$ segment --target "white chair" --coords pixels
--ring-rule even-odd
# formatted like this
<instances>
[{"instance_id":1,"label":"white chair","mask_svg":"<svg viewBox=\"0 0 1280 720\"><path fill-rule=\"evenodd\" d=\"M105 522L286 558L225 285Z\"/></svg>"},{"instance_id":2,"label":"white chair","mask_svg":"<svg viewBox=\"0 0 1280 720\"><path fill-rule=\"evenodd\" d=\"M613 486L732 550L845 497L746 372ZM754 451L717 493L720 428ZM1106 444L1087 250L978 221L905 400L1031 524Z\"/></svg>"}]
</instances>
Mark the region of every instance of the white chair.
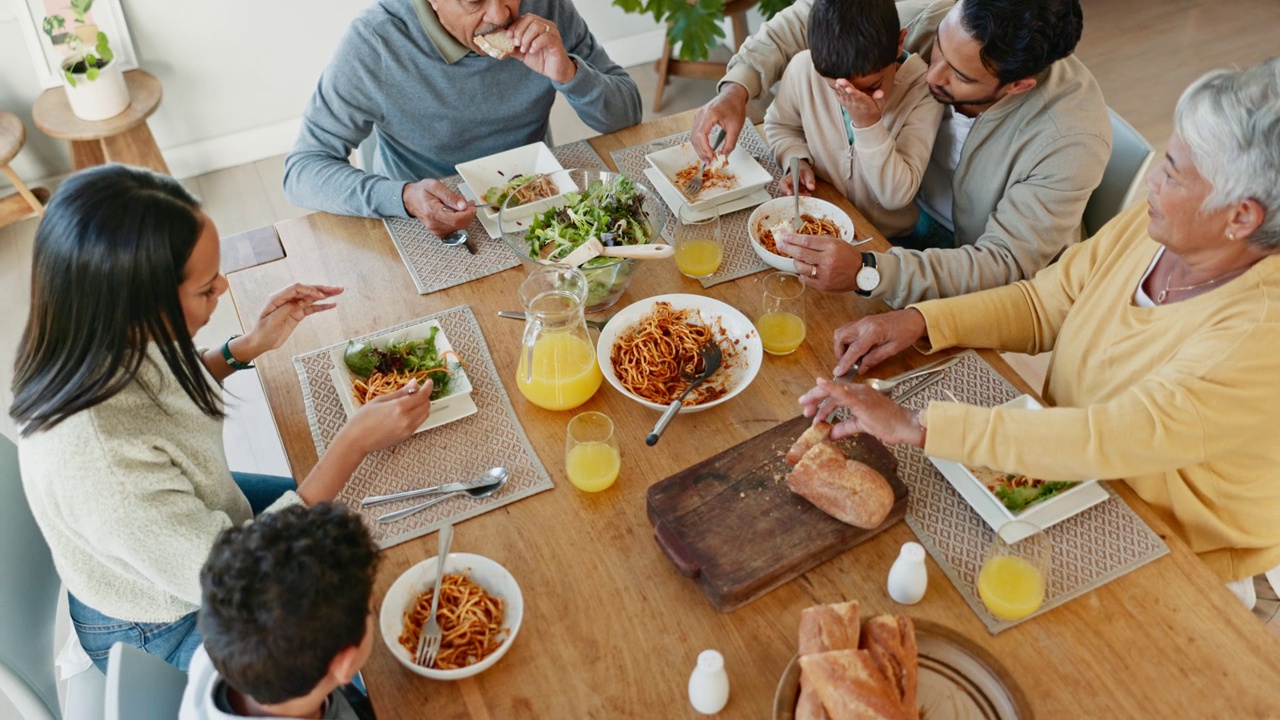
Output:
<instances>
[{"instance_id":1,"label":"white chair","mask_svg":"<svg viewBox=\"0 0 1280 720\"><path fill-rule=\"evenodd\" d=\"M16 445L0 435L0 690L16 708L24 720L57 720L64 717L59 707L54 667L54 628L61 584L47 546L32 516L20 481ZM91 669L73 677L68 684L66 719L99 720L102 716L104 676L101 672Z\"/></svg>"},{"instance_id":2,"label":"white chair","mask_svg":"<svg viewBox=\"0 0 1280 720\"><path fill-rule=\"evenodd\" d=\"M110 650L106 678L105 705L105 720L172 720L178 716L187 680L187 674L159 658L137 648L117 642Z\"/></svg>"},{"instance_id":3,"label":"white chair","mask_svg":"<svg viewBox=\"0 0 1280 720\"><path fill-rule=\"evenodd\" d=\"M1122 210L1131 205L1144 179L1147 170L1154 156L1153 148L1142 135L1112 109L1108 108L1113 134L1111 155L1099 185L1090 196L1083 214L1083 223L1087 233L1090 237Z\"/></svg>"}]
</instances>

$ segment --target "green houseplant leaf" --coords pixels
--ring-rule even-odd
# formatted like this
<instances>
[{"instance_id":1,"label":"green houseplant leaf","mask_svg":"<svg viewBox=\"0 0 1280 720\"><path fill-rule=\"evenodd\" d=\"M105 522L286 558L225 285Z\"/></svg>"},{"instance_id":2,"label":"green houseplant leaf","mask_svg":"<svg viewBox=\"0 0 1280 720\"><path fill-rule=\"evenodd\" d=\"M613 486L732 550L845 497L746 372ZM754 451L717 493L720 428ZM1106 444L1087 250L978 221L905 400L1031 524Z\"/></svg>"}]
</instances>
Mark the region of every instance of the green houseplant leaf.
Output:
<instances>
[{"instance_id":1,"label":"green houseplant leaf","mask_svg":"<svg viewBox=\"0 0 1280 720\"><path fill-rule=\"evenodd\" d=\"M74 76L70 70L64 70L64 75L67 82L69 86L73 88L77 86L77 84Z\"/></svg>"},{"instance_id":2,"label":"green houseplant leaf","mask_svg":"<svg viewBox=\"0 0 1280 720\"><path fill-rule=\"evenodd\" d=\"M86 22L86 16L92 7L94 0L71 0L70 7L78 22L82 24Z\"/></svg>"},{"instance_id":3,"label":"green houseplant leaf","mask_svg":"<svg viewBox=\"0 0 1280 720\"><path fill-rule=\"evenodd\" d=\"M90 66L86 71L85 76L88 81L94 81L98 78L99 74L99 70L97 66Z\"/></svg>"},{"instance_id":4,"label":"green houseplant leaf","mask_svg":"<svg viewBox=\"0 0 1280 720\"><path fill-rule=\"evenodd\" d=\"M106 33L99 31L97 35L96 51L101 59L100 67L104 66L114 59L114 53L110 48Z\"/></svg>"},{"instance_id":5,"label":"green houseplant leaf","mask_svg":"<svg viewBox=\"0 0 1280 720\"><path fill-rule=\"evenodd\" d=\"M692 3L686 3L681 0L675 0L671 4L669 15L670 26L667 34L673 44L679 43L679 57L684 60L702 60L708 57L709 51L725 35L719 21L724 18L724 0L714 0Z\"/></svg>"}]
</instances>

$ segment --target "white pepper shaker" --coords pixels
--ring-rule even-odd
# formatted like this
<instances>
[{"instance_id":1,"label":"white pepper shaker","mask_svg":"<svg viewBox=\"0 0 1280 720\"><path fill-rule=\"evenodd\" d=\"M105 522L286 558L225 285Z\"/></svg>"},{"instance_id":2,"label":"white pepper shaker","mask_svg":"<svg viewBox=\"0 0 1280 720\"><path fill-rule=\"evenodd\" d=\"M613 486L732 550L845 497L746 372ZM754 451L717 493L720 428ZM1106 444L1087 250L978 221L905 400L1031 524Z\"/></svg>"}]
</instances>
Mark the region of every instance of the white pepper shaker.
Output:
<instances>
[{"instance_id":1,"label":"white pepper shaker","mask_svg":"<svg viewBox=\"0 0 1280 720\"><path fill-rule=\"evenodd\" d=\"M927 587L928 579L924 548L917 542L908 542L903 545L899 556L892 566L888 576L887 587L889 594L896 602L907 605L918 603L924 595Z\"/></svg>"},{"instance_id":2,"label":"white pepper shaker","mask_svg":"<svg viewBox=\"0 0 1280 720\"><path fill-rule=\"evenodd\" d=\"M690 677L688 687L689 701L697 712L708 715L716 714L726 705L729 694L729 681L725 670L723 657L718 651L708 649L699 654L697 664Z\"/></svg>"}]
</instances>

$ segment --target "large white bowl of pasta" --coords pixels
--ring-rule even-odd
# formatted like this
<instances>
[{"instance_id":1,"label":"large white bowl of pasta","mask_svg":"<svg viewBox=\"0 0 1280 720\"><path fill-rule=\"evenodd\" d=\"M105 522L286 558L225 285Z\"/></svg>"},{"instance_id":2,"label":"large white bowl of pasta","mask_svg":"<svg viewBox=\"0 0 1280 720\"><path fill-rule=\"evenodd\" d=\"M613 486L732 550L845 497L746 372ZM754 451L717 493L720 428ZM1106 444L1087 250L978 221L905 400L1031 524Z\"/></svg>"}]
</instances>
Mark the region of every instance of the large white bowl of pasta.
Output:
<instances>
[{"instance_id":1,"label":"large white bowl of pasta","mask_svg":"<svg viewBox=\"0 0 1280 720\"><path fill-rule=\"evenodd\" d=\"M411 567L396 580L383 598L379 623L385 644L400 663L416 674L438 680L456 680L473 676L490 668L505 654L515 640L523 618L523 597L518 584L509 571L494 560L471 553L450 553L445 562L445 576L437 618L444 634L440 651L432 667L423 667L414 663L414 651L421 628L429 615L431 595L434 587L438 557L429 558Z\"/></svg>"},{"instance_id":2,"label":"large white bowl of pasta","mask_svg":"<svg viewBox=\"0 0 1280 720\"><path fill-rule=\"evenodd\" d=\"M772 230L781 223L789 223L794 216L794 199L790 197L779 197L761 204L753 211L748 220L748 232L753 250L765 263L778 270L791 273L798 273L793 258L778 253ZM813 235L835 235L847 242L855 240L855 228L847 213L831 202L803 195L800 199L800 214L807 227L801 233Z\"/></svg>"},{"instance_id":3,"label":"large white bowl of pasta","mask_svg":"<svg viewBox=\"0 0 1280 720\"><path fill-rule=\"evenodd\" d=\"M597 356L604 378L619 392L653 410L664 411L688 385L687 375L701 372L698 348L709 338L721 347L722 364L707 381L696 387L680 408L679 413L699 412L725 403L745 390L758 373L763 361L763 346L757 330L747 316L728 304L709 297L689 294L669 294L647 298L629 305L611 318L601 333L597 346Z\"/></svg>"}]
</instances>

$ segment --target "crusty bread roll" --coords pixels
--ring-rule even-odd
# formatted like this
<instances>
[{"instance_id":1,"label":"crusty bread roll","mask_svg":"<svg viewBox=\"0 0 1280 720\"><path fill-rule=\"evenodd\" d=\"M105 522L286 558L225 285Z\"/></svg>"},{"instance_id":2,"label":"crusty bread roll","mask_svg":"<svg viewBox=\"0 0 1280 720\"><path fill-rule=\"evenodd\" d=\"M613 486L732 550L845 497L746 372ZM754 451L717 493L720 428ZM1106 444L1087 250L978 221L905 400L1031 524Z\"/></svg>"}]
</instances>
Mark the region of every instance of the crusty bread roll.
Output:
<instances>
[{"instance_id":1,"label":"crusty bread roll","mask_svg":"<svg viewBox=\"0 0 1280 720\"><path fill-rule=\"evenodd\" d=\"M877 669L885 678L900 701L905 716L917 720L918 657L913 624L907 616L881 615L869 619L863 629L860 647L867 651Z\"/></svg>"},{"instance_id":2,"label":"crusty bread roll","mask_svg":"<svg viewBox=\"0 0 1280 720\"><path fill-rule=\"evenodd\" d=\"M788 465L793 467L798 464L806 452L815 445L828 440L833 426L826 422L819 422L811 426L796 440L787 453L785 458Z\"/></svg>"},{"instance_id":3,"label":"crusty bread roll","mask_svg":"<svg viewBox=\"0 0 1280 720\"><path fill-rule=\"evenodd\" d=\"M889 483L879 472L864 464L850 459L838 448L829 442L820 442L808 450L788 475L787 482L791 491L803 497L828 514L845 523L865 529L875 528L883 522L893 507L894 495Z\"/></svg>"},{"instance_id":4,"label":"crusty bread roll","mask_svg":"<svg viewBox=\"0 0 1280 720\"><path fill-rule=\"evenodd\" d=\"M799 652L801 656L829 651L858 648L860 631L860 608L856 601L838 604L813 606L802 611L799 626ZM802 673L800 694L798 698L795 713L795 720L829 720L818 695L811 689Z\"/></svg>"},{"instance_id":5,"label":"crusty bread roll","mask_svg":"<svg viewBox=\"0 0 1280 720\"><path fill-rule=\"evenodd\" d=\"M488 55L499 60L506 58L515 51L514 41L508 36L506 28L483 35L474 36L475 43Z\"/></svg>"},{"instance_id":6,"label":"crusty bread roll","mask_svg":"<svg viewBox=\"0 0 1280 720\"><path fill-rule=\"evenodd\" d=\"M830 720L904 720L908 717L898 697L877 669L871 656L867 651L846 649L800 656L803 681L820 699Z\"/></svg>"}]
</instances>

